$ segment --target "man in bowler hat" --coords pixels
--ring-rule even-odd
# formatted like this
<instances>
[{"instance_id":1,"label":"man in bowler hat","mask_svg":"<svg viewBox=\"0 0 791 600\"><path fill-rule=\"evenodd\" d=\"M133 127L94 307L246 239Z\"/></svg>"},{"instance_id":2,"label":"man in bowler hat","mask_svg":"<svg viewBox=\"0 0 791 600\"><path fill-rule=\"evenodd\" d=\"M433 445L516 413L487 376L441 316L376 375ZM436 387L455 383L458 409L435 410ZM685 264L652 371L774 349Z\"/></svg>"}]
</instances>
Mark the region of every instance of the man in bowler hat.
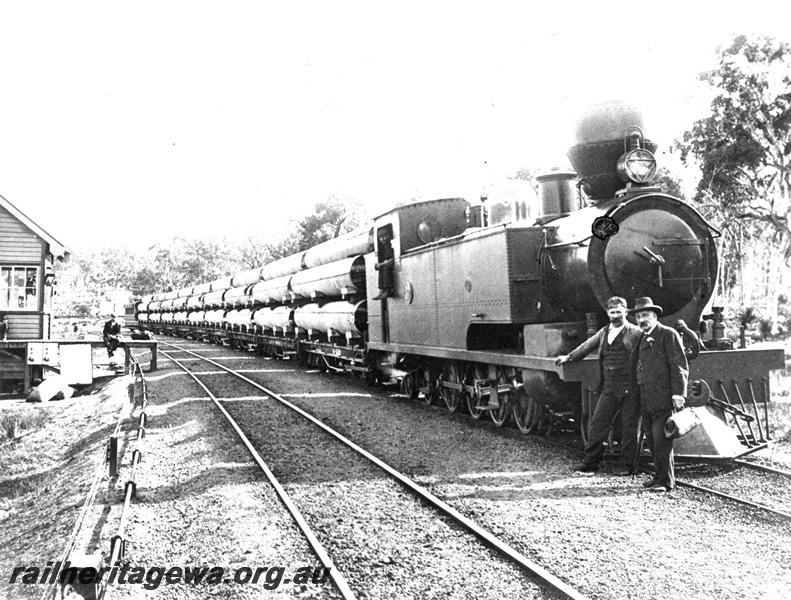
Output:
<instances>
[{"instance_id":1,"label":"man in bowler hat","mask_svg":"<svg viewBox=\"0 0 791 600\"><path fill-rule=\"evenodd\" d=\"M662 315L662 308L654 304L650 296L636 299L635 307L630 311L635 314L638 324L643 332L634 355L635 363L634 371L643 423L651 450L656 474L642 484L647 488L660 486L670 492L675 486L673 448L673 440L666 437L664 433L665 422L675 411L684 407L688 376L688 365L680 335L673 329L658 323L658 317Z\"/></svg>"},{"instance_id":2,"label":"man in bowler hat","mask_svg":"<svg viewBox=\"0 0 791 600\"><path fill-rule=\"evenodd\" d=\"M621 411L622 427L622 445L621 462L624 472L629 473L637 450L637 435L639 408L633 393L630 356L642 334L640 328L626 321L627 303L625 299L616 296L609 299L606 306L610 323L577 347L568 356L561 356L556 359L557 365L582 359L594 350L598 350L599 368L599 396L589 427L589 437L585 448L583 462L576 470L590 472L598 470L605 448L604 444L618 412Z\"/></svg>"}]
</instances>

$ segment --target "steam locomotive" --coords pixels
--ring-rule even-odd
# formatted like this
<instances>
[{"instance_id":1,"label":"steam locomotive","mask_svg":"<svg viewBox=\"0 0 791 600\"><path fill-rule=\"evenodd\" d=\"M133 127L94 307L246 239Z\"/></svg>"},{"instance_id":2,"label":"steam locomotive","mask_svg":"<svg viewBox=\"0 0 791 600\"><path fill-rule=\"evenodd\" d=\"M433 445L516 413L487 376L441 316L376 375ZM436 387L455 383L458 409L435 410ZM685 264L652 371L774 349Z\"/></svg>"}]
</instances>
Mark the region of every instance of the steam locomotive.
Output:
<instances>
[{"instance_id":1,"label":"steam locomotive","mask_svg":"<svg viewBox=\"0 0 791 600\"><path fill-rule=\"evenodd\" d=\"M519 210L509 218L489 219L485 204L473 205L460 198L432 200L395 208L379 216L367 227L266 265L196 286L143 298L136 307L139 328L244 347L266 354L298 358L320 369L358 372L373 380L400 381L404 392L416 401L442 403L451 412L464 407L475 420L487 414L498 427L511 418L524 433L545 432L559 422L580 423L584 439L597 385L596 359L555 366L555 356L566 353L606 322L605 301L616 294L633 303L636 297L649 296L666 310L661 322L680 328L690 358L691 378L697 381L689 399L706 419L714 419L734 435L705 433L703 440L690 441L687 451L702 456L735 456L762 446L768 438L759 413L769 400L769 370L784 367L782 350L729 350L721 326L713 329L718 334L702 348L696 331L714 291L718 262L715 230L692 206L651 184L656 172L655 144L643 134L640 112L620 103L593 106L578 122L576 143L568 153L575 172L554 171L539 177L539 214L528 221Z\"/></svg>"}]
</instances>

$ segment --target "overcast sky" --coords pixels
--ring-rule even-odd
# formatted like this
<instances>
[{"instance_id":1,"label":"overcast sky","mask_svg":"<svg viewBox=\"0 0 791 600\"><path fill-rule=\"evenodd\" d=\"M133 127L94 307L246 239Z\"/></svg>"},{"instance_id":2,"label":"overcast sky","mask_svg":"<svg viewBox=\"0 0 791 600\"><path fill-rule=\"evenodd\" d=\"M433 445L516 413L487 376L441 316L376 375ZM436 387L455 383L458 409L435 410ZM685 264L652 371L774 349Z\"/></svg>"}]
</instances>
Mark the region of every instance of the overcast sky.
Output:
<instances>
[{"instance_id":1,"label":"overcast sky","mask_svg":"<svg viewBox=\"0 0 791 600\"><path fill-rule=\"evenodd\" d=\"M472 200L521 168L545 169L564 164L576 113L587 104L617 97L645 107L648 135L666 146L706 110L707 100L696 74L716 65L716 48L737 33L761 32L789 39L791 10L788 2L551 2L343 2L159 2L0 2L0 193L75 251L92 244L118 243L136 248L177 235L246 235L257 230L274 235L289 220L330 196L356 200L372 213L405 199L462 196Z\"/></svg>"}]
</instances>

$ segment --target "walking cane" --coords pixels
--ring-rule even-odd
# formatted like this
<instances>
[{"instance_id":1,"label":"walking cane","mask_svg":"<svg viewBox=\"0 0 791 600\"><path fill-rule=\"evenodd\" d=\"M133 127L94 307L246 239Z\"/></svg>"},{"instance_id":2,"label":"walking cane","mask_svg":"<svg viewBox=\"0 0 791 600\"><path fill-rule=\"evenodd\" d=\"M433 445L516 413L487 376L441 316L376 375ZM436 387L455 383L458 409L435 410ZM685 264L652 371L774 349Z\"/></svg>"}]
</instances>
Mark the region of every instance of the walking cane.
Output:
<instances>
[{"instance_id":1,"label":"walking cane","mask_svg":"<svg viewBox=\"0 0 791 600\"><path fill-rule=\"evenodd\" d=\"M645 436L645 431L642 426L642 415L638 419L638 423L639 437L636 451L631 471L631 476L633 477L636 475L639 461L642 451L643 444Z\"/></svg>"}]
</instances>

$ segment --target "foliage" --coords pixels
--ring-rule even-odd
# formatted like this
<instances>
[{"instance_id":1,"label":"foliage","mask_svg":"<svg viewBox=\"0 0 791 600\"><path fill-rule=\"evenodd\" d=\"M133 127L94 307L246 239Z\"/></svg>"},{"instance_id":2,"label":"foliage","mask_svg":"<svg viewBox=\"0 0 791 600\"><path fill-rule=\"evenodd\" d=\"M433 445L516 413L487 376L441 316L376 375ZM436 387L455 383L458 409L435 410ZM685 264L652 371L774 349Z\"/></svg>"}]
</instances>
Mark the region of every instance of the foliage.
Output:
<instances>
[{"instance_id":1,"label":"foliage","mask_svg":"<svg viewBox=\"0 0 791 600\"><path fill-rule=\"evenodd\" d=\"M351 231L359 225L357 218L348 205L341 202L334 197L316 204L312 213L305 216L297 222L295 241L295 251L301 251Z\"/></svg>"},{"instance_id":2,"label":"foliage","mask_svg":"<svg viewBox=\"0 0 791 600\"><path fill-rule=\"evenodd\" d=\"M747 307L739 313L738 318L741 326L745 328L758 317L753 307Z\"/></svg>"},{"instance_id":3,"label":"foliage","mask_svg":"<svg viewBox=\"0 0 791 600\"><path fill-rule=\"evenodd\" d=\"M722 234L718 239L719 267L717 293L720 302L744 306L756 304L762 306L763 317L778 326L779 322L777 297L780 290L787 286L791 261L791 77L791 45L766 37L739 36L719 52L718 65L700 76L711 88L713 95L708 116L696 121L676 144L685 163L699 165L702 175L693 200L703 214Z\"/></svg>"},{"instance_id":4,"label":"foliage","mask_svg":"<svg viewBox=\"0 0 791 600\"><path fill-rule=\"evenodd\" d=\"M660 167L657 171L653 184L661 186L663 192L685 200L685 196L680 179L673 174L670 170L665 167Z\"/></svg>"},{"instance_id":5,"label":"foliage","mask_svg":"<svg viewBox=\"0 0 791 600\"><path fill-rule=\"evenodd\" d=\"M771 231L773 241L780 245L786 259L791 258L791 232L789 220L791 213L791 46L767 37L750 38L738 35L720 54L717 68L702 74L701 78L716 90L709 116L697 121L677 144L684 162L696 159L702 171L696 200L716 213L721 208L725 218L752 223L759 223Z\"/></svg>"}]
</instances>

